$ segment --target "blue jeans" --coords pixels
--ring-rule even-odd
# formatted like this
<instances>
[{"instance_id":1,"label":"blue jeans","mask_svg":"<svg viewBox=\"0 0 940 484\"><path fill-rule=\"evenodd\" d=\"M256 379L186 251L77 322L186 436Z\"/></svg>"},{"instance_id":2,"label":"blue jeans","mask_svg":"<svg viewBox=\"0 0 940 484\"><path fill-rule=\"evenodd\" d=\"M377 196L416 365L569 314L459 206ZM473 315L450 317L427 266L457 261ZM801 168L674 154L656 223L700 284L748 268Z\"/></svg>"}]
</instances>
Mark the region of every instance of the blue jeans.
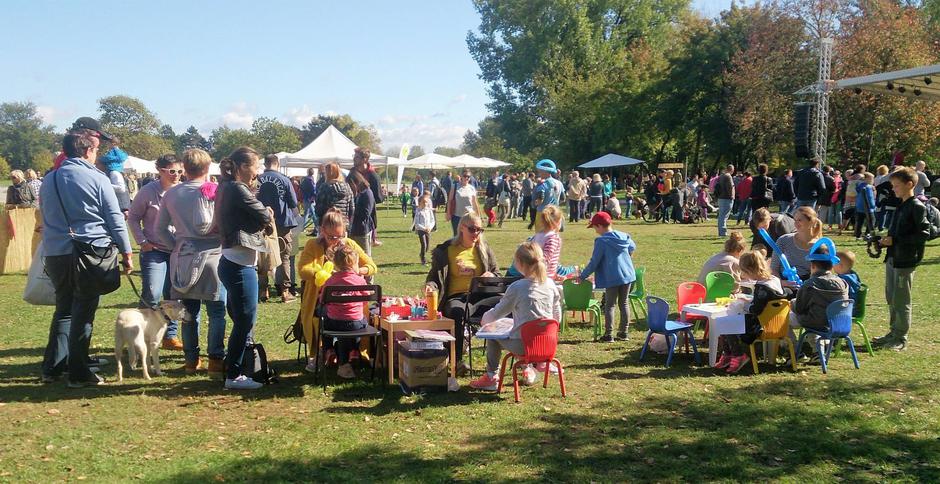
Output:
<instances>
[{"instance_id":1,"label":"blue jeans","mask_svg":"<svg viewBox=\"0 0 940 484\"><path fill-rule=\"evenodd\" d=\"M726 227L729 216L730 216L733 203L733 199L718 199L718 217L717 221L718 227L718 233L719 237L726 237Z\"/></svg>"},{"instance_id":2,"label":"blue jeans","mask_svg":"<svg viewBox=\"0 0 940 484\"><path fill-rule=\"evenodd\" d=\"M795 207L796 208L804 207L804 206L812 208L815 210L817 204L817 200L815 199L811 199L813 200L797 200Z\"/></svg>"},{"instance_id":3,"label":"blue jeans","mask_svg":"<svg viewBox=\"0 0 940 484\"><path fill-rule=\"evenodd\" d=\"M304 202L304 206L305 210L304 215L304 221L303 228L305 229L309 227L316 227L317 225L315 210L315 203L309 202Z\"/></svg>"},{"instance_id":4,"label":"blue jeans","mask_svg":"<svg viewBox=\"0 0 940 484\"><path fill-rule=\"evenodd\" d=\"M223 286L220 290L221 299L217 301L204 301L194 299L183 299L182 303L193 318L192 322L185 322L182 326L181 336L182 336L184 356L187 363L197 363L201 350L199 344L200 311L203 301L205 305L209 320L207 344L208 348L207 355L212 359L223 359L225 355L224 339L226 322L225 317L226 308L225 301L227 295Z\"/></svg>"},{"instance_id":5,"label":"blue jeans","mask_svg":"<svg viewBox=\"0 0 940 484\"><path fill-rule=\"evenodd\" d=\"M740 201L736 220L739 224L742 220L749 224L751 215L750 204L750 199L748 198Z\"/></svg>"},{"instance_id":6,"label":"blue jeans","mask_svg":"<svg viewBox=\"0 0 940 484\"><path fill-rule=\"evenodd\" d=\"M45 267L55 289L56 304L51 323L47 345L42 366L42 375L59 376L68 368L70 381L82 381L90 379L92 375L88 367L88 355L95 314L99 301L99 296L82 295L72 286L70 274L72 263L72 255L45 257Z\"/></svg>"},{"instance_id":7,"label":"blue jeans","mask_svg":"<svg viewBox=\"0 0 940 484\"><path fill-rule=\"evenodd\" d=\"M225 360L227 370L226 378L234 379L242 374L242 362L248 340L253 330L256 318L258 299L258 281L256 268L251 266L243 266L230 261L222 256L218 269L219 277L227 292L226 305L229 316L233 323L228 342L228 349Z\"/></svg>"},{"instance_id":8,"label":"blue jeans","mask_svg":"<svg viewBox=\"0 0 940 484\"><path fill-rule=\"evenodd\" d=\"M781 214L788 213L790 213L792 208L793 208L793 202L791 201L779 201L779 210Z\"/></svg>"},{"instance_id":9,"label":"blue jeans","mask_svg":"<svg viewBox=\"0 0 940 484\"><path fill-rule=\"evenodd\" d=\"M456 237L458 233L458 229L461 217L456 216L452 216L451 221L453 232L454 237Z\"/></svg>"},{"instance_id":10,"label":"blue jeans","mask_svg":"<svg viewBox=\"0 0 940 484\"><path fill-rule=\"evenodd\" d=\"M140 263L142 283L141 294L142 302L150 307L154 307L163 299L170 299L170 283L168 269L168 264L170 257L170 253L164 252L155 249L150 251L140 253ZM164 337L168 339L175 338L178 333L178 323L174 321L169 321Z\"/></svg>"}]
</instances>

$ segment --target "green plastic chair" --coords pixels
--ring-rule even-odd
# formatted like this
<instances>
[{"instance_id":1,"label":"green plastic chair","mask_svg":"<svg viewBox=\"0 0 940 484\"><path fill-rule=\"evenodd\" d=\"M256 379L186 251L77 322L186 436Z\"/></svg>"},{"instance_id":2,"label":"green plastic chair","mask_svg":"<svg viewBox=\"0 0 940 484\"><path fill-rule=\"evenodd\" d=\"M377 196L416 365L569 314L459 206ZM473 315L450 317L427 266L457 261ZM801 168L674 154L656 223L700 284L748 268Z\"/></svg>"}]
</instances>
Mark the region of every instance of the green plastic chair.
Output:
<instances>
[{"instance_id":1,"label":"green plastic chair","mask_svg":"<svg viewBox=\"0 0 940 484\"><path fill-rule=\"evenodd\" d=\"M641 308L644 318L648 318L648 316L645 299L646 298L645 281L644 283L646 268L644 267L640 267L635 269L636 280L633 284L632 290L628 297L630 304L632 313L635 315L639 315L637 307Z\"/></svg>"},{"instance_id":2,"label":"green plastic chair","mask_svg":"<svg viewBox=\"0 0 940 484\"><path fill-rule=\"evenodd\" d=\"M594 325L594 340L599 339L598 332L600 328L601 311L600 302L593 298L593 285L591 281L584 280L579 284L572 279L564 280L562 285L563 293L561 331L565 330L567 326L566 321L568 311L578 311L587 312L591 315Z\"/></svg>"},{"instance_id":3,"label":"green plastic chair","mask_svg":"<svg viewBox=\"0 0 940 484\"><path fill-rule=\"evenodd\" d=\"M863 337L866 348L870 356L874 356L873 350L870 341L864 322L866 301L867 298L868 286L862 283L856 294L855 301L855 314L853 314L852 323L858 327ZM841 346L839 346L833 350L837 357L841 352Z\"/></svg>"},{"instance_id":4,"label":"green plastic chair","mask_svg":"<svg viewBox=\"0 0 940 484\"><path fill-rule=\"evenodd\" d=\"M719 271L715 271L707 274L705 283L706 293L706 298L705 302L715 302L717 298L729 297L734 289L735 282L734 278L730 273Z\"/></svg>"}]
</instances>

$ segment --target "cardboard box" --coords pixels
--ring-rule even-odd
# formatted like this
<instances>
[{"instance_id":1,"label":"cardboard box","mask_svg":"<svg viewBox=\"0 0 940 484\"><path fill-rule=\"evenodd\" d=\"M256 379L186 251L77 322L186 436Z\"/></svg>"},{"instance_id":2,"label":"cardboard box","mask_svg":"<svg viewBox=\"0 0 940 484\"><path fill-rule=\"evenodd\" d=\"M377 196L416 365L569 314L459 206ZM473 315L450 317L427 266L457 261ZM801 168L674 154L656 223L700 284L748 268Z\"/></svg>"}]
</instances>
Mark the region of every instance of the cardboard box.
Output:
<instances>
[{"instance_id":1,"label":"cardboard box","mask_svg":"<svg viewBox=\"0 0 940 484\"><path fill-rule=\"evenodd\" d=\"M398 344L399 379L403 386L412 392L417 391L446 391L449 372L449 350L409 350Z\"/></svg>"}]
</instances>

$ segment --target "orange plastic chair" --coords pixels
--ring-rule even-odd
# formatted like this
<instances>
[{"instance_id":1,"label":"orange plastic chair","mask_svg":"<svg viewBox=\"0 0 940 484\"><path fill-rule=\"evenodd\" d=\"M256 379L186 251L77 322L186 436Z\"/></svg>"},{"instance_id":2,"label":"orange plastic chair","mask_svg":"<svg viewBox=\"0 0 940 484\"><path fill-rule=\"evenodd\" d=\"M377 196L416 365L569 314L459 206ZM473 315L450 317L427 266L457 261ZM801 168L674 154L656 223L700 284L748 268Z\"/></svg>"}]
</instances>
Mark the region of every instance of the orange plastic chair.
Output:
<instances>
[{"instance_id":1,"label":"orange plastic chair","mask_svg":"<svg viewBox=\"0 0 940 484\"><path fill-rule=\"evenodd\" d=\"M558 341L559 322L549 319L539 319L524 323L520 328L525 353L521 355L509 353L502 359L497 393L501 393L507 367L508 361L511 358L524 365L542 363L546 364L543 388L547 388L552 362L557 366L562 396L566 398L566 391L563 368L561 362L555 357ZM520 392L518 378L518 364L513 364L513 380L515 403L520 402Z\"/></svg>"},{"instance_id":2,"label":"orange plastic chair","mask_svg":"<svg viewBox=\"0 0 940 484\"><path fill-rule=\"evenodd\" d=\"M790 311L789 302L785 299L778 299L769 302L758 317L763 330L762 334L750 345L750 352L754 373L759 373L755 349L757 343L769 342L772 346L771 352L764 354L769 363L775 364L779 341L785 341L789 349L792 368L796 372L796 356L794 346L794 342L790 340L788 318Z\"/></svg>"}]
</instances>

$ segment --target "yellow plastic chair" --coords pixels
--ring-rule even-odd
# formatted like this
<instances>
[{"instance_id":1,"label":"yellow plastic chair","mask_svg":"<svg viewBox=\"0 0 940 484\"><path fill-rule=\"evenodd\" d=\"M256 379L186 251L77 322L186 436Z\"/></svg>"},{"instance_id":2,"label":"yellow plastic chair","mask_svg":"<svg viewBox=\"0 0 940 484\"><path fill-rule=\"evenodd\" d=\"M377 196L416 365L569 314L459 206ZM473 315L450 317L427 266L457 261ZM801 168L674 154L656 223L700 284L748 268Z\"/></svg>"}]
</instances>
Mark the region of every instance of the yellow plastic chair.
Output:
<instances>
[{"instance_id":1,"label":"yellow plastic chair","mask_svg":"<svg viewBox=\"0 0 940 484\"><path fill-rule=\"evenodd\" d=\"M758 318L763 330L762 334L750 345L750 353L754 374L759 373L755 349L757 343L769 342L772 346L771 351L764 354L769 363L775 364L779 341L786 341L789 349L792 368L796 372L796 358L794 344L789 338L789 329L788 318L790 311L789 302L785 299L778 299L769 302Z\"/></svg>"}]
</instances>

